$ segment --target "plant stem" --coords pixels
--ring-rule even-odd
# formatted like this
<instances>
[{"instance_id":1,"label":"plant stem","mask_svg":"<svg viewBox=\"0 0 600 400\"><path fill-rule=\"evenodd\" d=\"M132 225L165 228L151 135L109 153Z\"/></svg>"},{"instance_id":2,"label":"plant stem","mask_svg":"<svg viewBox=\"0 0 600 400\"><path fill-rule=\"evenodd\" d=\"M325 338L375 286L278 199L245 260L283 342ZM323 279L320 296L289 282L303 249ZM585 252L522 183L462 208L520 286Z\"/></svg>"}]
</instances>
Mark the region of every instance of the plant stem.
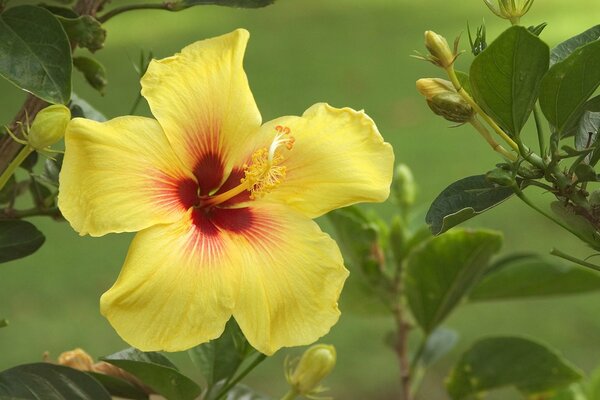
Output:
<instances>
[{"instance_id":1,"label":"plant stem","mask_svg":"<svg viewBox=\"0 0 600 400\"><path fill-rule=\"evenodd\" d=\"M3 188L15 171L18 166L22 163L33 150L33 148L29 146L24 146L19 152L15 158L11 161L7 167L0 176L0 190Z\"/></svg>"},{"instance_id":2,"label":"plant stem","mask_svg":"<svg viewBox=\"0 0 600 400\"><path fill-rule=\"evenodd\" d=\"M596 271L600 271L600 266L593 264L569 255L555 248L553 248L550 253L550 254L564 259L575 263L588 268L592 269Z\"/></svg>"},{"instance_id":3,"label":"plant stem","mask_svg":"<svg viewBox=\"0 0 600 400\"><path fill-rule=\"evenodd\" d=\"M36 216L46 216L56 218L61 215L60 211L57 207L45 208L47 209L33 208L24 210L20 210L6 209L0 215L0 220L7 219L18 219Z\"/></svg>"},{"instance_id":4,"label":"plant stem","mask_svg":"<svg viewBox=\"0 0 600 400\"><path fill-rule=\"evenodd\" d=\"M229 390L233 387L247 375L257 366L263 361L265 360L267 356L261 353L259 353L252 363L235 378L221 389L215 398L215 400L218 400L225 396Z\"/></svg>"},{"instance_id":5,"label":"plant stem","mask_svg":"<svg viewBox=\"0 0 600 400\"><path fill-rule=\"evenodd\" d=\"M136 10L149 9L162 10L173 11L177 11L174 2L167 1L162 3L156 4L133 4L115 8L109 11L103 15L97 18L100 23L104 23L115 16L125 12Z\"/></svg>"},{"instance_id":6,"label":"plant stem","mask_svg":"<svg viewBox=\"0 0 600 400\"><path fill-rule=\"evenodd\" d=\"M508 151L502 146L493 139L490 133L481 122L480 123L476 116L473 116L469 122L475 128L494 150L510 161L516 161L518 157L515 154Z\"/></svg>"},{"instance_id":7,"label":"plant stem","mask_svg":"<svg viewBox=\"0 0 600 400\"><path fill-rule=\"evenodd\" d=\"M289 391L288 391L285 396L280 399L282 400L294 400L299 395L293 389Z\"/></svg>"},{"instance_id":8,"label":"plant stem","mask_svg":"<svg viewBox=\"0 0 600 400\"><path fill-rule=\"evenodd\" d=\"M543 160L546 160L547 156L547 152L548 150L545 143L545 133L543 128L542 121L539 108L537 104L535 104L533 109L533 113L537 132L539 146L540 148L540 153Z\"/></svg>"}]
</instances>

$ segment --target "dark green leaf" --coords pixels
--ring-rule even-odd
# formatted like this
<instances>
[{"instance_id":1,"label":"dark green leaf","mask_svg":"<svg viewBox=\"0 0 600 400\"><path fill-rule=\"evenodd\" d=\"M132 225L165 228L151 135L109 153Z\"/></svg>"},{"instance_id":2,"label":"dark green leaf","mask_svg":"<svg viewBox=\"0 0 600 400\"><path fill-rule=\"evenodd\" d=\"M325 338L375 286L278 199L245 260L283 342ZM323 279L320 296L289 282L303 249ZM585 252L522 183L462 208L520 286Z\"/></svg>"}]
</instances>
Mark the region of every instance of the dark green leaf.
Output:
<instances>
[{"instance_id":1,"label":"dark green leaf","mask_svg":"<svg viewBox=\"0 0 600 400\"><path fill-rule=\"evenodd\" d=\"M228 390L227 394L220 400L270 400L270 398L261 394L257 393L251 388L241 384L239 384ZM215 389L210 393L208 400L215 400L216 395L218 394L220 390L223 386L223 382L218 383L220 384L215 385Z\"/></svg>"},{"instance_id":2,"label":"dark green leaf","mask_svg":"<svg viewBox=\"0 0 600 400\"><path fill-rule=\"evenodd\" d=\"M545 22L535 26L529 26L527 29L533 34L537 36L541 36L540 35L546 27L548 25Z\"/></svg>"},{"instance_id":3,"label":"dark green leaf","mask_svg":"<svg viewBox=\"0 0 600 400\"><path fill-rule=\"evenodd\" d=\"M54 159L47 158L44 164L44 169L42 173L38 179L43 183L53 187L58 187L58 183L59 175L62 165L63 159L64 158L63 154L57 154Z\"/></svg>"},{"instance_id":4,"label":"dark green leaf","mask_svg":"<svg viewBox=\"0 0 600 400\"><path fill-rule=\"evenodd\" d=\"M0 372L0 398L38 399L51 400L112 400L109 394L99 383L86 373L66 367L47 363L36 363L22 365Z\"/></svg>"},{"instance_id":5,"label":"dark green leaf","mask_svg":"<svg viewBox=\"0 0 600 400\"><path fill-rule=\"evenodd\" d=\"M0 263L2 263L25 257L35 252L41 247L45 240L44 235L32 224L26 221L18 220L0 220Z\"/></svg>"},{"instance_id":6,"label":"dark green leaf","mask_svg":"<svg viewBox=\"0 0 600 400\"><path fill-rule=\"evenodd\" d=\"M194 381L177 371L174 365L165 357L158 353L152 352L142 352L135 349L131 348L106 357L103 360L120 368L128 372L136 377L146 385L151 388L159 394L171 400L193 400L200 394L202 390Z\"/></svg>"},{"instance_id":7,"label":"dark green leaf","mask_svg":"<svg viewBox=\"0 0 600 400\"><path fill-rule=\"evenodd\" d=\"M92 372L86 372L89 374L101 384L112 396L125 399L144 400L148 399L150 397L141 388L127 381L113 376Z\"/></svg>"},{"instance_id":8,"label":"dark green leaf","mask_svg":"<svg viewBox=\"0 0 600 400\"><path fill-rule=\"evenodd\" d=\"M240 329L234 319L230 319L221 337L188 350L190 357L194 363L200 370L208 386L212 386L217 382L232 377L249 354L251 349Z\"/></svg>"},{"instance_id":9,"label":"dark green leaf","mask_svg":"<svg viewBox=\"0 0 600 400\"><path fill-rule=\"evenodd\" d=\"M600 63L600 41L596 40L578 48L563 60L553 65L543 79L540 91L540 106L545 116L561 136L577 123L585 109L586 102L600 85L600 68L596 68Z\"/></svg>"},{"instance_id":10,"label":"dark green leaf","mask_svg":"<svg viewBox=\"0 0 600 400\"><path fill-rule=\"evenodd\" d=\"M490 271L474 289L469 296L469 301L507 300L521 298L553 296L576 294L600 290L600 273L575 265L569 265L561 264L554 260L549 260L533 254L528 254L517 257L509 257L501 259L490 267Z\"/></svg>"},{"instance_id":11,"label":"dark green leaf","mask_svg":"<svg viewBox=\"0 0 600 400\"><path fill-rule=\"evenodd\" d=\"M551 202L551 209L556 214L565 222L569 225L574 232L576 232L579 238L596 250L600 251L600 232L598 232L593 224L584 217L576 213L573 207L569 204L566 205L559 201Z\"/></svg>"},{"instance_id":12,"label":"dark green leaf","mask_svg":"<svg viewBox=\"0 0 600 400\"><path fill-rule=\"evenodd\" d=\"M590 165L584 163L580 163L575 167L574 172L579 182L593 182L598 181L598 177L594 170Z\"/></svg>"},{"instance_id":13,"label":"dark green leaf","mask_svg":"<svg viewBox=\"0 0 600 400\"><path fill-rule=\"evenodd\" d=\"M502 235L496 232L483 230L466 230L458 229L433 238L412 252L407 260L405 279L405 291L410 308L416 320L426 333L432 332L450 313L468 293L473 286L478 282L488 266L489 259L500 249L502 242Z\"/></svg>"},{"instance_id":14,"label":"dark green leaf","mask_svg":"<svg viewBox=\"0 0 600 400\"><path fill-rule=\"evenodd\" d=\"M71 8L59 6L52 6L45 4L41 4L40 6L48 10L53 14L57 16L59 16L67 18L77 18L80 16Z\"/></svg>"},{"instance_id":15,"label":"dark green leaf","mask_svg":"<svg viewBox=\"0 0 600 400\"><path fill-rule=\"evenodd\" d=\"M566 387L582 378L581 372L549 347L527 339L516 337L494 337L480 340L464 353L451 372L447 382L447 388L452 400L466 399L486 391L503 387L513 386L525 395L547 392Z\"/></svg>"},{"instance_id":16,"label":"dark green leaf","mask_svg":"<svg viewBox=\"0 0 600 400\"><path fill-rule=\"evenodd\" d=\"M460 83L461 87L465 89L466 92L471 93L472 93L471 85L470 82L470 78L468 74L464 72L460 71L456 71L456 74Z\"/></svg>"},{"instance_id":17,"label":"dark green leaf","mask_svg":"<svg viewBox=\"0 0 600 400\"><path fill-rule=\"evenodd\" d=\"M549 47L536 36L523 27L514 26L503 33L480 54L474 60L470 69L470 78L473 94L478 104L507 132L513 136L518 136L529 116L537 99L538 93L543 75L548 70L549 56Z\"/></svg>"},{"instance_id":18,"label":"dark green leaf","mask_svg":"<svg viewBox=\"0 0 600 400\"><path fill-rule=\"evenodd\" d=\"M440 327L433 331L428 338L422 355L421 360L425 367L431 366L440 359L452 350L457 342L458 338L458 334L456 331L442 327Z\"/></svg>"},{"instance_id":19,"label":"dark green leaf","mask_svg":"<svg viewBox=\"0 0 600 400\"><path fill-rule=\"evenodd\" d=\"M259 8L267 6L273 4L276 0L181 0L176 2L174 6L175 9L181 9L190 7L198 5L215 5L231 7L246 8Z\"/></svg>"},{"instance_id":20,"label":"dark green leaf","mask_svg":"<svg viewBox=\"0 0 600 400\"><path fill-rule=\"evenodd\" d=\"M71 92L71 74L72 68L71 51L68 38L64 30L54 15L47 10L39 7L25 5L11 8L0 15L0 74L19 87L50 103L68 103Z\"/></svg>"},{"instance_id":21,"label":"dark green leaf","mask_svg":"<svg viewBox=\"0 0 600 400\"><path fill-rule=\"evenodd\" d=\"M69 104L73 118L78 117L82 117L96 121L103 122L108 119L100 112L93 107L86 101L73 93L70 104Z\"/></svg>"},{"instance_id":22,"label":"dark green leaf","mask_svg":"<svg viewBox=\"0 0 600 400\"><path fill-rule=\"evenodd\" d=\"M0 189L0 204L6 204L12 201L15 197L17 186L16 180L13 173L2 189Z\"/></svg>"},{"instance_id":23,"label":"dark green leaf","mask_svg":"<svg viewBox=\"0 0 600 400\"><path fill-rule=\"evenodd\" d=\"M99 21L88 15L84 15L76 18L57 17L67 34L71 42L88 49L92 52L95 52L103 47L106 36L106 32L102 27Z\"/></svg>"},{"instance_id":24,"label":"dark green leaf","mask_svg":"<svg viewBox=\"0 0 600 400\"><path fill-rule=\"evenodd\" d=\"M86 57L74 57L73 62L74 66L81 72L83 73L86 80L92 87L100 92L100 94L104 95L106 86L107 85L106 72L104 66L97 61L93 59Z\"/></svg>"},{"instance_id":25,"label":"dark green leaf","mask_svg":"<svg viewBox=\"0 0 600 400\"><path fill-rule=\"evenodd\" d=\"M465 178L455 182L443 190L432 203L426 216L426 221L430 226L431 230L434 235L438 235L459 224L471 218L488 210L501 203L511 196L513 192L510 188L502 187L488 181L484 175L478 175Z\"/></svg>"},{"instance_id":26,"label":"dark green leaf","mask_svg":"<svg viewBox=\"0 0 600 400\"><path fill-rule=\"evenodd\" d=\"M597 40L600 39L600 24L593 27L575 36L574 36L559 44L551 50L550 59L550 66L552 66L558 62L562 61L566 58L578 48L584 45Z\"/></svg>"}]
</instances>

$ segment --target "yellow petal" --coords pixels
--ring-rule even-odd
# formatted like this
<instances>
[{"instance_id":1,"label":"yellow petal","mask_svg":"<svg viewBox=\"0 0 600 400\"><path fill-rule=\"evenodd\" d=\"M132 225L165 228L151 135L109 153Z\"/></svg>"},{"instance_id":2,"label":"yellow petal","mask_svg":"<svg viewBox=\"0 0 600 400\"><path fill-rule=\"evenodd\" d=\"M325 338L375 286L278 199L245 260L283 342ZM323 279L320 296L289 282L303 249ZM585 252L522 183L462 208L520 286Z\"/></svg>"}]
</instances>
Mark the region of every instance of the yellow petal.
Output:
<instances>
[{"instance_id":1,"label":"yellow petal","mask_svg":"<svg viewBox=\"0 0 600 400\"><path fill-rule=\"evenodd\" d=\"M394 157L392 146L384 141L373 121L363 111L356 111L349 108L338 109L323 103L312 105L301 117L287 116L265 123L255 140L264 146L274 135L276 126L288 127L295 142L291 150L282 149L281 154L284 158L283 164L286 168L286 175L281 184L265 197L266 200L281 202L294 208L311 218L317 217L334 209L361 202L381 202L387 199L392 178ZM257 144L251 147L261 146Z\"/></svg>"},{"instance_id":2,"label":"yellow petal","mask_svg":"<svg viewBox=\"0 0 600 400\"><path fill-rule=\"evenodd\" d=\"M198 178L201 194L206 195L218 187L231 167L228 160L236 158L242 144L255 133L261 123L261 117L254 100L242 65L244 52L249 35L247 31L240 29L226 35L197 42L184 48L180 53L164 59L152 61L142 80L142 94L147 100L153 113L163 128L176 153Z\"/></svg>"},{"instance_id":3,"label":"yellow petal","mask_svg":"<svg viewBox=\"0 0 600 400\"><path fill-rule=\"evenodd\" d=\"M234 302L234 288L238 285L236 268L240 268L230 258L226 250L231 247L226 235L216 235L210 223L204 220L196 224L192 215L196 211L190 211L182 221L173 224L154 226L138 233L131 244L125 263L117 281L101 298L101 312L110 322L120 336L129 344L144 351L181 351L220 336L226 322L230 317Z\"/></svg>"},{"instance_id":4,"label":"yellow petal","mask_svg":"<svg viewBox=\"0 0 600 400\"><path fill-rule=\"evenodd\" d=\"M241 259L239 296L234 311L234 317L248 340L260 352L270 355L282 347L305 345L312 343L327 333L338 320L339 314L337 303L344 282L348 274L336 243L326 234L321 231L315 222L286 206L263 203L252 204L253 224L260 228L255 234L236 237L235 246L232 250Z\"/></svg>"},{"instance_id":5,"label":"yellow petal","mask_svg":"<svg viewBox=\"0 0 600 400\"><path fill-rule=\"evenodd\" d=\"M188 207L186 190L194 192L196 187L192 173L186 171L172 150L159 124L153 119L138 117L120 117L104 123L78 118L69 123L65 137L66 150L60 177L58 203L60 210L75 230L82 234L97 236L112 232L137 231L153 225L180 220Z\"/></svg>"}]
</instances>

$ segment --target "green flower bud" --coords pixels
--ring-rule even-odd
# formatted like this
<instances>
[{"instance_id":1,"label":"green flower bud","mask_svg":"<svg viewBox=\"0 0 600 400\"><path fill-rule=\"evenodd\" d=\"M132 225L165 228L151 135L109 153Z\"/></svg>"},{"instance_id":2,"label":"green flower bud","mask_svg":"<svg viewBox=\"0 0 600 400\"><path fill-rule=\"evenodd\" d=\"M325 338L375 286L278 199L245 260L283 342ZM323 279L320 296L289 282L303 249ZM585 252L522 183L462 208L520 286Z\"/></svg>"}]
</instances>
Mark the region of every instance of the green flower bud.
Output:
<instances>
[{"instance_id":1,"label":"green flower bud","mask_svg":"<svg viewBox=\"0 0 600 400\"><path fill-rule=\"evenodd\" d=\"M297 364L291 363L287 364L286 378L293 391L299 395L306 396L314 395L325 390L320 384L323 379L330 374L336 363L336 352L334 346L330 345L318 344L312 346L304 352Z\"/></svg>"},{"instance_id":2,"label":"green flower bud","mask_svg":"<svg viewBox=\"0 0 600 400\"><path fill-rule=\"evenodd\" d=\"M397 200L401 207L405 209L411 206L415 203L416 193L416 187L413 175L409 167L403 163L396 166L394 174L394 184L393 182L394 193Z\"/></svg>"},{"instance_id":3,"label":"green flower bud","mask_svg":"<svg viewBox=\"0 0 600 400\"><path fill-rule=\"evenodd\" d=\"M448 93L457 93L453 86L451 82L447 80L438 78L423 78L416 81L416 88L426 99L430 100L435 96L439 94Z\"/></svg>"},{"instance_id":4,"label":"green flower bud","mask_svg":"<svg viewBox=\"0 0 600 400\"><path fill-rule=\"evenodd\" d=\"M456 54L450 48L446 39L442 36L432 31L425 31L425 45L429 52L432 57L431 61L441 67L446 68L450 67L454 62L456 58Z\"/></svg>"},{"instance_id":5,"label":"green flower bud","mask_svg":"<svg viewBox=\"0 0 600 400\"><path fill-rule=\"evenodd\" d=\"M64 135L67 125L71 118L70 109L63 105L51 105L41 110L36 116L31 126L28 131L27 137L27 141L30 146L38 151L43 150L60 140Z\"/></svg>"},{"instance_id":6,"label":"green flower bud","mask_svg":"<svg viewBox=\"0 0 600 400\"><path fill-rule=\"evenodd\" d=\"M428 105L433 112L452 122L463 123L470 121L473 117L475 113L473 109L458 93L447 92L445 93L438 94L427 100Z\"/></svg>"}]
</instances>

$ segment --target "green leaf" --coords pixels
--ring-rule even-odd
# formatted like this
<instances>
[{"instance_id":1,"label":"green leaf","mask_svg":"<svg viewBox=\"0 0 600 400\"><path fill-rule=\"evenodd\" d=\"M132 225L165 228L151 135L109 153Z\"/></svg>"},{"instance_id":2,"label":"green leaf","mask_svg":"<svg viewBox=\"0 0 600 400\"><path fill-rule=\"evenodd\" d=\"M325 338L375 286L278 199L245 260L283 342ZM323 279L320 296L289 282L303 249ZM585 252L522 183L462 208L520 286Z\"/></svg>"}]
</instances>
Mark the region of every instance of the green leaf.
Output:
<instances>
[{"instance_id":1,"label":"green leaf","mask_svg":"<svg viewBox=\"0 0 600 400\"><path fill-rule=\"evenodd\" d=\"M26 5L10 8L0 15L0 74L17 86L48 102L67 104L71 93L71 77L72 65L70 44L66 33L54 15L44 8Z\"/></svg>"},{"instance_id":2,"label":"green leaf","mask_svg":"<svg viewBox=\"0 0 600 400\"><path fill-rule=\"evenodd\" d=\"M142 352L134 348L130 348L103 358L103 360L120 368L128 372L136 377L159 394L171 400L192 400L199 396L202 390L194 381L179 372L176 368L167 358L156 352Z\"/></svg>"},{"instance_id":3,"label":"green leaf","mask_svg":"<svg viewBox=\"0 0 600 400\"><path fill-rule=\"evenodd\" d=\"M106 32L102 27L99 21L89 15L85 15L76 18L56 17L62 25L71 42L94 52L102 48L106 38Z\"/></svg>"},{"instance_id":4,"label":"green leaf","mask_svg":"<svg viewBox=\"0 0 600 400\"><path fill-rule=\"evenodd\" d=\"M25 257L32 254L40 248L45 241L45 237L34 225L26 221L18 220L0 220L0 263L2 263Z\"/></svg>"},{"instance_id":5,"label":"green leaf","mask_svg":"<svg viewBox=\"0 0 600 400\"><path fill-rule=\"evenodd\" d=\"M596 143L598 132L600 128L600 112L583 111L584 112L578 124L577 131L575 135L575 145L577 150L583 150L593 146Z\"/></svg>"},{"instance_id":6,"label":"green leaf","mask_svg":"<svg viewBox=\"0 0 600 400\"><path fill-rule=\"evenodd\" d=\"M600 41L596 40L578 48L563 60L554 64L543 78L539 98L541 108L547 119L562 137L570 128L576 124L585 109L586 102L600 85L600 71L597 67L600 63Z\"/></svg>"},{"instance_id":7,"label":"green leaf","mask_svg":"<svg viewBox=\"0 0 600 400\"><path fill-rule=\"evenodd\" d=\"M107 83L106 72L104 66L94 59L86 57L74 57L73 62L74 66L81 72L83 73L86 80L91 86L103 95L104 95Z\"/></svg>"},{"instance_id":8,"label":"green leaf","mask_svg":"<svg viewBox=\"0 0 600 400\"><path fill-rule=\"evenodd\" d=\"M52 187L58 187L58 181L61 168L64 156L63 154L57 154L53 160L49 158L45 161L44 165L44 169L38 179L41 182Z\"/></svg>"},{"instance_id":9,"label":"green leaf","mask_svg":"<svg viewBox=\"0 0 600 400\"><path fill-rule=\"evenodd\" d=\"M233 388L229 389L227 393L221 400L270 400L270 398L261 394L257 393L251 388L241 384L236 384ZM223 386L223 382L218 383L220 384L215 385L215 390L211 391L208 400L215 400L216 395L218 394L220 390Z\"/></svg>"},{"instance_id":10,"label":"green leaf","mask_svg":"<svg viewBox=\"0 0 600 400\"><path fill-rule=\"evenodd\" d=\"M108 119L102 113L97 110L86 101L82 98L81 98L74 93L72 95L70 104L69 104L73 118L78 117L82 117L96 121L100 122L104 122Z\"/></svg>"},{"instance_id":11,"label":"green leaf","mask_svg":"<svg viewBox=\"0 0 600 400\"><path fill-rule=\"evenodd\" d=\"M146 400L150 397L141 388L125 380L112 376L94 372L86 372L100 383L112 396L125 399Z\"/></svg>"},{"instance_id":12,"label":"green leaf","mask_svg":"<svg viewBox=\"0 0 600 400\"><path fill-rule=\"evenodd\" d=\"M488 210L501 203L511 196L513 192L510 188L502 187L488 181L484 175L477 175L464 178L453 183L442 191L432 203L426 216L426 221L430 226L431 230L434 235L438 235L459 224L471 218Z\"/></svg>"},{"instance_id":13,"label":"green leaf","mask_svg":"<svg viewBox=\"0 0 600 400\"><path fill-rule=\"evenodd\" d=\"M467 230L457 229L440 236L433 238L412 252L407 260L405 279L405 291L410 308L417 322L426 333L432 332L451 312L468 293L473 286L477 283L487 268L489 259L500 250L502 243L502 234L493 231L483 230Z\"/></svg>"},{"instance_id":14,"label":"green leaf","mask_svg":"<svg viewBox=\"0 0 600 400\"><path fill-rule=\"evenodd\" d=\"M181 0L176 2L174 6L175 9L182 9L198 5L215 5L231 7L244 8L259 8L267 6L273 4L276 0Z\"/></svg>"},{"instance_id":15,"label":"green leaf","mask_svg":"<svg viewBox=\"0 0 600 400\"><path fill-rule=\"evenodd\" d=\"M0 373L0 398L42 399L47 400L70 400L74 399L85 400L111 400L109 393L94 379L86 373L66 367L49 363L35 363L17 366Z\"/></svg>"},{"instance_id":16,"label":"green leaf","mask_svg":"<svg viewBox=\"0 0 600 400\"><path fill-rule=\"evenodd\" d=\"M503 387L513 386L525 395L541 393L563 388L581 379L582 373L553 350L546 346L528 339L517 337L494 337L480 340L464 353L451 372L446 384L448 392L453 400L466 399L486 391Z\"/></svg>"},{"instance_id":17,"label":"green leaf","mask_svg":"<svg viewBox=\"0 0 600 400\"><path fill-rule=\"evenodd\" d=\"M524 27L514 26L504 32L473 60L469 74L473 94L478 104L507 132L513 136L518 136L529 116L537 99L542 77L548 69L549 61L549 49L547 45Z\"/></svg>"},{"instance_id":18,"label":"green leaf","mask_svg":"<svg viewBox=\"0 0 600 400\"><path fill-rule=\"evenodd\" d=\"M559 44L551 50L550 59L550 66L562 61L575 51L578 48L589 43L600 39L600 25L597 25L581 33L566 40Z\"/></svg>"},{"instance_id":19,"label":"green leaf","mask_svg":"<svg viewBox=\"0 0 600 400\"><path fill-rule=\"evenodd\" d=\"M188 354L194 363L200 370L207 384L211 387L217 382L232 377L252 350L234 319L230 319L221 337L188 350Z\"/></svg>"},{"instance_id":20,"label":"green leaf","mask_svg":"<svg viewBox=\"0 0 600 400\"><path fill-rule=\"evenodd\" d=\"M579 238L596 250L600 251L600 234L592 223L582 216L576 213L572 206L563 204L561 201L555 201L551 203L551 210L562 219L575 232L576 232Z\"/></svg>"},{"instance_id":21,"label":"green leaf","mask_svg":"<svg viewBox=\"0 0 600 400\"><path fill-rule=\"evenodd\" d=\"M548 260L535 254L524 254L526 255L513 256L502 258L491 266L490 270L469 295L469 301L508 300L522 298L554 296L577 294L593 291L600 290L600 273L575 265L560 264L554 260Z\"/></svg>"}]
</instances>

